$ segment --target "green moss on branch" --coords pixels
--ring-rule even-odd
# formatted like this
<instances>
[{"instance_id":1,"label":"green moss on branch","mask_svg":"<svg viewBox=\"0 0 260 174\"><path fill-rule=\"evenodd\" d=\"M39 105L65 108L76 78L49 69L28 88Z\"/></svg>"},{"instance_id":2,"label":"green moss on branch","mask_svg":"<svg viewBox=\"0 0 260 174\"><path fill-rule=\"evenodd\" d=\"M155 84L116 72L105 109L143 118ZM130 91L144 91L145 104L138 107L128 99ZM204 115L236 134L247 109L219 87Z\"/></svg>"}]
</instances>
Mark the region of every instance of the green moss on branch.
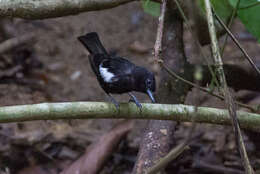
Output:
<instances>
[{"instance_id":1,"label":"green moss on branch","mask_svg":"<svg viewBox=\"0 0 260 174\"><path fill-rule=\"evenodd\" d=\"M57 17L72 15L78 14L82 12L102 10L115 7L129 2L136 1L134 0L5 0L0 2L0 17L16 17L28 19L41 19Z\"/></svg>"},{"instance_id":2,"label":"green moss on branch","mask_svg":"<svg viewBox=\"0 0 260 174\"><path fill-rule=\"evenodd\" d=\"M122 118L127 119L146 119L169 120L185 122L190 122L194 113L195 115L195 110L193 106L183 105L155 104L142 104L143 108L141 112L134 104L130 103L131 104L126 103L120 104L120 108L118 111L111 103L95 102L69 102L65 103L45 103L29 105L11 106L0 107L0 123L14 122L38 120L46 120L69 119L96 119L107 118L118 119ZM229 125L231 124L229 115L227 110L213 108L203 107L198 107L198 111L196 112L196 116L194 121L200 123L209 123L214 124ZM251 113L243 112L239 111L238 114L238 118L242 128L248 129L260 132L260 115Z\"/></svg>"}]
</instances>

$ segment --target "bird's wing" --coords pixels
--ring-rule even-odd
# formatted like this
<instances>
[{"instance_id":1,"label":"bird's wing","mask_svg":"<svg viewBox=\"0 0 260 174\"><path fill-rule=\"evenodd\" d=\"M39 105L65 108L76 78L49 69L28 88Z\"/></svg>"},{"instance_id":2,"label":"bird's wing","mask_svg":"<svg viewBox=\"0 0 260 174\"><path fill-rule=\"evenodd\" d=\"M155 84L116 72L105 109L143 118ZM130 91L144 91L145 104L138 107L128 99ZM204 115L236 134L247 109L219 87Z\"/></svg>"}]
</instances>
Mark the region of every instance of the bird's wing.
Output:
<instances>
[{"instance_id":1,"label":"bird's wing","mask_svg":"<svg viewBox=\"0 0 260 174\"><path fill-rule=\"evenodd\" d=\"M99 65L100 65L102 61L109 59L107 55L103 54L97 54L93 55L89 55L89 59L91 67L93 71L96 75L97 77L101 77L101 75L99 69Z\"/></svg>"},{"instance_id":2,"label":"bird's wing","mask_svg":"<svg viewBox=\"0 0 260 174\"><path fill-rule=\"evenodd\" d=\"M132 75L135 65L129 61L125 59L118 57L114 58L108 59L103 60L101 64L99 66L99 71L101 76L104 80L106 82L110 83L122 80L124 80L124 77L128 78Z\"/></svg>"}]
</instances>

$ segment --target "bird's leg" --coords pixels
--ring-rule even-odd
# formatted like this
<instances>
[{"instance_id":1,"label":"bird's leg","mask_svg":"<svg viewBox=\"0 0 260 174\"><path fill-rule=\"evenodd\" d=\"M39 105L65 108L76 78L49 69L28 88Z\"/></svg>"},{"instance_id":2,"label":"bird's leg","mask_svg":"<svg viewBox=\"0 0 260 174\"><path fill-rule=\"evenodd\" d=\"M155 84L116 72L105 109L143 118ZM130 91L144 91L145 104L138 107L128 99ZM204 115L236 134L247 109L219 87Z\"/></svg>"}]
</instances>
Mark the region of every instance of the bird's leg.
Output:
<instances>
[{"instance_id":1,"label":"bird's leg","mask_svg":"<svg viewBox=\"0 0 260 174\"><path fill-rule=\"evenodd\" d=\"M119 104L113 97L113 96L108 93L107 94L110 100L115 106L118 111L119 108Z\"/></svg>"},{"instance_id":2,"label":"bird's leg","mask_svg":"<svg viewBox=\"0 0 260 174\"><path fill-rule=\"evenodd\" d=\"M128 93L131 98L130 101L132 101L136 104L137 107L141 109L142 107L142 106L135 96L131 93L130 92ZM132 99L133 100L131 100L131 99Z\"/></svg>"}]
</instances>

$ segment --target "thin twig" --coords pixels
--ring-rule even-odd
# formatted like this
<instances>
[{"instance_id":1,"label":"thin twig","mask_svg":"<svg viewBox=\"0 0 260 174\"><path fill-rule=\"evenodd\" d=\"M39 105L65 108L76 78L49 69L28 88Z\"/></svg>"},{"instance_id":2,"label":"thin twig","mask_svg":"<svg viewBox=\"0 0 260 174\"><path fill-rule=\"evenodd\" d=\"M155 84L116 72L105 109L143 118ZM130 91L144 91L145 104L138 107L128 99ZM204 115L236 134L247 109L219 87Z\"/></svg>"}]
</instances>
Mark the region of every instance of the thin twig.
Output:
<instances>
[{"instance_id":1,"label":"thin twig","mask_svg":"<svg viewBox=\"0 0 260 174\"><path fill-rule=\"evenodd\" d=\"M20 65L17 65L9 69L2 71L0 71L0 79L4 77L9 77L13 76L18 72L22 70L24 68Z\"/></svg>"},{"instance_id":2,"label":"thin twig","mask_svg":"<svg viewBox=\"0 0 260 174\"><path fill-rule=\"evenodd\" d=\"M231 28L231 26L235 17L235 16L237 13L240 2L240 0L238 0L236 4L235 10L234 8L232 11L231 17L228 24L228 28ZM223 55L227 41L228 36L226 33L223 45L221 51L221 56L223 56Z\"/></svg>"},{"instance_id":3,"label":"thin twig","mask_svg":"<svg viewBox=\"0 0 260 174\"><path fill-rule=\"evenodd\" d=\"M256 6L260 5L260 2L258 1L256 2L251 4L243 7L239 7L239 10L243 10Z\"/></svg>"},{"instance_id":4,"label":"thin twig","mask_svg":"<svg viewBox=\"0 0 260 174\"><path fill-rule=\"evenodd\" d=\"M177 74L173 71L169 69L166 65L162 63L162 66L168 73L169 74L173 77L178 79L196 88L209 94L222 100L224 100L224 96L220 95L217 94L212 91L208 90L210 89L204 88L194 83L183 78ZM252 112L256 112L257 110L257 109L249 105L247 105L243 103L236 101L235 102L235 103L242 107L246 108L252 111Z\"/></svg>"},{"instance_id":5,"label":"thin twig","mask_svg":"<svg viewBox=\"0 0 260 174\"><path fill-rule=\"evenodd\" d=\"M212 79L214 83L215 83L217 87L219 87L219 83L218 82L214 71L211 65L210 64L209 60L206 58L206 54L203 49L199 42L196 34L194 34L193 30L192 30L190 25L188 19L185 14L181 7L180 2L179 4L178 0L174 0L179 11L185 23L184 23L194 39L195 39L195 42L199 49L200 53L201 54L203 59L207 62L207 65L211 74L213 79Z\"/></svg>"},{"instance_id":6,"label":"thin twig","mask_svg":"<svg viewBox=\"0 0 260 174\"><path fill-rule=\"evenodd\" d=\"M224 23L219 16L215 13L214 8L213 11L214 15L218 21L227 32L228 34L234 42L244 55L249 62L259 75L260 77L260 71L253 61L251 57L250 57L246 51L238 41L232 33Z\"/></svg>"},{"instance_id":7,"label":"thin twig","mask_svg":"<svg viewBox=\"0 0 260 174\"><path fill-rule=\"evenodd\" d=\"M191 142L192 138L192 134L194 133L196 126L196 124L195 119L197 114L198 108L199 107L195 107L195 112L192 116L191 114L191 120L192 124L189 131L188 135L182 143L178 145L169 152L166 156L162 158L151 168L147 171L147 174L155 174L161 170L162 169L166 167L167 165L168 164L175 159L182 153L186 150L188 149L188 144Z\"/></svg>"},{"instance_id":8,"label":"thin twig","mask_svg":"<svg viewBox=\"0 0 260 174\"><path fill-rule=\"evenodd\" d=\"M157 62L172 76L184 82L205 92L222 100L224 100L224 97L220 95L214 93L205 88L201 87L200 86L185 79L184 79L180 76L174 72L169 69L163 62L159 55L161 50L161 42L163 23L162 23L164 16L161 16L165 13L161 13L161 15L159 18L158 30L157 31L157 36L154 49L154 55ZM196 41L196 43L200 49L200 51L203 57L206 61L208 61L205 56L205 54L198 41L198 40L193 33L190 26L188 22L188 20L178 1L176 0L174 0L182 17L190 32L192 34ZM255 108L237 101L235 101L235 103L242 107L250 109L252 112L256 112L256 110ZM211 67L209 65L209 69L214 79L216 79L215 75Z\"/></svg>"},{"instance_id":9,"label":"thin twig","mask_svg":"<svg viewBox=\"0 0 260 174\"><path fill-rule=\"evenodd\" d=\"M169 163L173 160L175 159L183 152L187 149L188 149L188 147L186 143L187 142L184 142L178 145L168 153L165 157L161 158L159 162L158 162L151 168L145 173L148 174L155 174L161 170L162 169L166 167L168 163Z\"/></svg>"},{"instance_id":10,"label":"thin twig","mask_svg":"<svg viewBox=\"0 0 260 174\"><path fill-rule=\"evenodd\" d=\"M164 21L165 14L166 8L167 0L162 0L161 15L160 13L158 25L157 34L156 40L154 48L154 56L157 61L160 60L160 55L162 48L162 39L163 35Z\"/></svg>"},{"instance_id":11,"label":"thin twig","mask_svg":"<svg viewBox=\"0 0 260 174\"><path fill-rule=\"evenodd\" d=\"M148 169L147 174L154 174L166 167L168 163L175 159L176 158L186 149L187 149L187 146L191 138L191 136L194 131L195 127L195 123L193 119L192 120L192 126L188 136L186 138L183 143L180 144L170 151L167 155L160 159L159 160L155 165ZM161 13L159 17L159 21L158 23L156 40L154 48L154 56L158 63L163 67L164 67L163 61L160 59L160 55L162 46L162 42L164 23L164 18L166 9L167 1L168 0L163 0L162 2L161 9ZM197 111L197 106L196 109Z\"/></svg>"},{"instance_id":12,"label":"thin twig","mask_svg":"<svg viewBox=\"0 0 260 174\"><path fill-rule=\"evenodd\" d=\"M29 33L27 34L13 38L7 40L1 43L0 44L0 54L4 53L12 49L13 48L33 40L35 39L36 35L35 33Z\"/></svg>"},{"instance_id":13,"label":"thin twig","mask_svg":"<svg viewBox=\"0 0 260 174\"><path fill-rule=\"evenodd\" d=\"M216 35L212 11L210 0L204 0L205 4L207 20L208 21L208 25L211 41L212 50L213 56L215 62L216 70L218 77L219 77L223 92L224 93L225 101L228 107L229 114L231 118L234 131L236 139L236 141L241 157L243 165L247 174L253 174L254 172L250 164L245 147L242 136L241 131L237 117L237 113L235 107L234 101L231 95L227 85L225 76L223 68L223 64L220 53L218 45L218 41Z\"/></svg>"},{"instance_id":14,"label":"thin twig","mask_svg":"<svg viewBox=\"0 0 260 174\"><path fill-rule=\"evenodd\" d=\"M192 35L196 42L195 42L199 48L201 54L204 60L206 60L211 74L213 78L213 79L217 79L215 75L215 74L212 69L208 64L209 64L208 60L205 56L205 54L199 42L198 41L197 37L194 36L196 36L193 32L190 25L189 26L188 20L178 1L179 0L174 0L181 15L188 29ZM224 97L220 95L214 94L216 93L211 92L207 89L201 87L195 84L184 79L172 71L165 65L164 66L165 70L170 74L176 78L177 78L188 84L200 89L203 91L208 93L214 96L224 100ZM250 106L236 101L236 105L237 104L241 106L249 109L253 112L255 112L258 110ZM215 81L215 82L219 87L218 81Z\"/></svg>"}]
</instances>

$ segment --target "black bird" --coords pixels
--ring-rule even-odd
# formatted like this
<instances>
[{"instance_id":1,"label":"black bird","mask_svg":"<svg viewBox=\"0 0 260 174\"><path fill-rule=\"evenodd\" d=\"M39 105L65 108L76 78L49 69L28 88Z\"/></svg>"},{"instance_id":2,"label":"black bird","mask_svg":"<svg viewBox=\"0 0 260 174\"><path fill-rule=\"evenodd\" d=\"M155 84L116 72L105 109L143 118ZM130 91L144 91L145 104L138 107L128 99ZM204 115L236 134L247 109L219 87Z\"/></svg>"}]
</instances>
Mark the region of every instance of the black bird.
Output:
<instances>
[{"instance_id":1,"label":"black bird","mask_svg":"<svg viewBox=\"0 0 260 174\"><path fill-rule=\"evenodd\" d=\"M86 47L90 54L89 59L91 67L95 74L100 84L103 89L108 95L117 108L119 107L118 102L109 94L117 94L128 93L138 107L141 108L141 105L137 99L130 91L135 91L144 93L148 94L153 103L155 102L152 92L155 92L155 79L154 74L143 67L137 66L126 59L125 58L109 55L103 46L96 32L92 32L85 35L78 37L78 40Z\"/></svg>"}]
</instances>

